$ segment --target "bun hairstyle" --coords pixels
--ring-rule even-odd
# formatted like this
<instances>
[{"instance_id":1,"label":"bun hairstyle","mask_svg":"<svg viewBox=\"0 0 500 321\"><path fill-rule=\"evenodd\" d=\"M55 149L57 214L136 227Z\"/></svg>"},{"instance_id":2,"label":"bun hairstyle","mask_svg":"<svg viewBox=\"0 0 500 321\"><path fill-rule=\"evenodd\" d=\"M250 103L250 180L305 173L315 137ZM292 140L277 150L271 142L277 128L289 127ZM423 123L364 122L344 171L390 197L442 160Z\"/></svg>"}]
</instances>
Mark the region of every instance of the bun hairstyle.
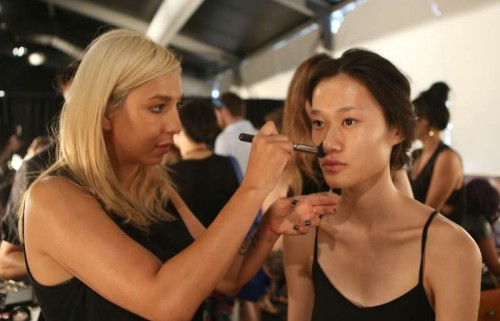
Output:
<instances>
[{"instance_id":1,"label":"bun hairstyle","mask_svg":"<svg viewBox=\"0 0 500 321\"><path fill-rule=\"evenodd\" d=\"M450 115L449 111L446 105L450 88L445 82L435 82L428 90L421 93L413 102L418 117L428 120L430 126L437 129L442 130L446 128L449 121Z\"/></svg>"}]
</instances>

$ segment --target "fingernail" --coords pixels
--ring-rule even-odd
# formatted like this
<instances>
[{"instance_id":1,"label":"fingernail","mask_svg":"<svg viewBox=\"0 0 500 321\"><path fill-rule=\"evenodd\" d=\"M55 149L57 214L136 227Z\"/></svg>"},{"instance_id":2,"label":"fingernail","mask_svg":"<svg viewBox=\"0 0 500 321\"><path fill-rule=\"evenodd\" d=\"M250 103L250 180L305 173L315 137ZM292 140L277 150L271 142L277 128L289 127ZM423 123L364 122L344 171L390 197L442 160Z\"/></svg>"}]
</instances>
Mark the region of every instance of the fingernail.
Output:
<instances>
[{"instance_id":1,"label":"fingernail","mask_svg":"<svg viewBox=\"0 0 500 321\"><path fill-rule=\"evenodd\" d=\"M305 220L304 223L306 226L309 226L313 223L309 220Z\"/></svg>"},{"instance_id":2,"label":"fingernail","mask_svg":"<svg viewBox=\"0 0 500 321\"><path fill-rule=\"evenodd\" d=\"M293 228L295 231L299 230L300 227L298 225L294 225Z\"/></svg>"},{"instance_id":3,"label":"fingernail","mask_svg":"<svg viewBox=\"0 0 500 321\"><path fill-rule=\"evenodd\" d=\"M296 199L292 199L291 202L291 204L295 206L295 205L300 201Z\"/></svg>"}]
</instances>

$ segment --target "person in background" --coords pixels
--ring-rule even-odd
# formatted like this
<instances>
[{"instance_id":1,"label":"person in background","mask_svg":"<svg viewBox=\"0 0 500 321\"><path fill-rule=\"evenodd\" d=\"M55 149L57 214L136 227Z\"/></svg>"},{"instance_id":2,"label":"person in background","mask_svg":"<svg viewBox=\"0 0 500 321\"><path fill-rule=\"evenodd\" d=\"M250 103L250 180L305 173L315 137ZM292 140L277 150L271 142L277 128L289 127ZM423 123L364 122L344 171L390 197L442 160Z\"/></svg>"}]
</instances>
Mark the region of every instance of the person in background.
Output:
<instances>
[{"instance_id":1,"label":"person in background","mask_svg":"<svg viewBox=\"0 0 500 321\"><path fill-rule=\"evenodd\" d=\"M71 86L71 96L63 108L59 124L57 160L29 188L19 210L20 234L23 238L28 271L46 320L179 320L202 320L200 305L215 288L224 293L234 293L260 268L280 234L301 235L320 223L319 215L331 215L337 199L328 195L304 196L276 201L265 214L252 239L240 251L242 243L264 199L279 179L293 151L291 142L283 135L278 134L273 123L269 122L258 132L253 141L247 174L236 192L209 227L205 229L176 192L160 162L173 143L173 136L181 131L177 106L183 94L180 63L171 52L138 32L118 29L101 35L88 47Z\"/></svg>"},{"instance_id":2,"label":"person in background","mask_svg":"<svg viewBox=\"0 0 500 321\"><path fill-rule=\"evenodd\" d=\"M412 165L409 175L412 188L415 199L437 210L456 223L460 224L465 211L464 177L461 158L457 152L441 140L440 134L447 126L450 116L447 105L449 88L444 82L435 82L428 90L423 92L413 101L418 119L418 139L422 142L423 148L415 150L412 154Z\"/></svg>"},{"instance_id":3,"label":"person in background","mask_svg":"<svg viewBox=\"0 0 500 321\"><path fill-rule=\"evenodd\" d=\"M206 100L191 100L182 104L178 111L183 130L173 136L174 145L178 147L181 155L181 160L168 166L168 172L180 195L190 209L204 226L208 227L239 187L241 176L239 166L234 158L214 154L212 150L215 139L220 131L212 104ZM230 320L233 312L233 299L214 291L204 304L204 317L214 321Z\"/></svg>"},{"instance_id":4,"label":"person in background","mask_svg":"<svg viewBox=\"0 0 500 321\"><path fill-rule=\"evenodd\" d=\"M244 101L237 95L231 92L224 92L216 102L216 113L219 125L222 131L216 138L215 143L214 150L216 154L226 156L232 156L237 160L244 177L247 169L250 150L250 144L239 141L239 133L255 134L257 130L249 120L245 119L246 105Z\"/></svg>"},{"instance_id":5,"label":"person in background","mask_svg":"<svg viewBox=\"0 0 500 321\"><path fill-rule=\"evenodd\" d=\"M10 162L13 154L22 147L21 133L22 129L20 125L12 125L4 124L0 126L0 217L4 216L8 198L11 190L14 179L15 171Z\"/></svg>"},{"instance_id":6,"label":"person in background","mask_svg":"<svg viewBox=\"0 0 500 321\"><path fill-rule=\"evenodd\" d=\"M203 100L192 100L183 104L179 109L179 115L183 130L174 135L174 144L179 148L182 159L176 163L169 166L169 174L180 195L188 206L204 226L208 227L231 197L239 186L240 180L236 161L228 157L214 154L212 147L219 130L213 106L210 102Z\"/></svg>"},{"instance_id":7,"label":"person in background","mask_svg":"<svg viewBox=\"0 0 500 321\"><path fill-rule=\"evenodd\" d=\"M33 139L27 150L27 152L25 158L30 158L46 149L52 142L49 136L38 136Z\"/></svg>"},{"instance_id":8,"label":"person in background","mask_svg":"<svg viewBox=\"0 0 500 321\"><path fill-rule=\"evenodd\" d=\"M480 274L481 267L479 251L475 243L463 229L446 219L435 210L418 202L396 188L391 173L402 168L409 160L407 153L413 142L415 126L415 117L410 98L410 85L407 79L390 61L370 51L359 49L345 51L339 59L326 58L317 64L307 87L306 96L311 105L308 115L312 130L311 143L324 149L325 156L319 160L324 179L331 188L340 188L342 192L334 216L324 217L316 232L297 237L284 239L284 261L289 296L288 321L357 320L419 320L476 320L478 311Z\"/></svg>"},{"instance_id":9,"label":"person in background","mask_svg":"<svg viewBox=\"0 0 500 321\"><path fill-rule=\"evenodd\" d=\"M499 217L499 191L489 183L486 179L480 178L474 178L465 186L466 194L466 214L463 221L463 226L477 243L481 252L484 266L482 277L481 288L483 290L489 289L494 287L494 283L491 277L496 277L500 282L500 260L497 247L495 241L492 225Z\"/></svg>"},{"instance_id":10,"label":"person in background","mask_svg":"<svg viewBox=\"0 0 500 321\"><path fill-rule=\"evenodd\" d=\"M15 176L13 187L10 193L6 209L6 214L2 222L2 241L0 245L0 275L3 279L24 280L28 278L26 266L24 258L24 250L20 242L18 228L18 220L17 213L19 204L24 193L31 184L43 170L52 165L55 159L55 147L52 143L49 137L42 136L34 139L28 149L28 158L24 160L21 166ZM65 98L69 98L69 89L79 64L79 60L67 66L56 78L57 89Z\"/></svg>"}]
</instances>

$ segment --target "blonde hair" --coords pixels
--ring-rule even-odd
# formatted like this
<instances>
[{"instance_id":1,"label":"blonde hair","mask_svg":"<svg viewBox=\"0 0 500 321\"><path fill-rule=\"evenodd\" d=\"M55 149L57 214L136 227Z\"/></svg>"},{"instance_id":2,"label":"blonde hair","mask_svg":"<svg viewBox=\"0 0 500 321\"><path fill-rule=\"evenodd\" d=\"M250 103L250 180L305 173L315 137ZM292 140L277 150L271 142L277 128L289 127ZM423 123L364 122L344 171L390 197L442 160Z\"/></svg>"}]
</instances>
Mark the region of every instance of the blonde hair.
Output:
<instances>
[{"instance_id":1,"label":"blonde hair","mask_svg":"<svg viewBox=\"0 0 500 321\"><path fill-rule=\"evenodd\" d=\"M168 192L172 186L167 174L160 164L153 166L141 166L130 193L123 193L112 167L103 132L103 118L121 106L130 91L147 82L180 70L180 62L171 52L155 43L139 32L121 29L116 29L102 35L93 41L87 49L70 88L71 98L64 104L59 123L56 163L43 173L40 178L52 175L59 170L66 172L100 202L108 210L128 223L145 231L153 221L170 220L174 217L165 211L165 205L169 198Z\"/></svg>"}]
</instances>

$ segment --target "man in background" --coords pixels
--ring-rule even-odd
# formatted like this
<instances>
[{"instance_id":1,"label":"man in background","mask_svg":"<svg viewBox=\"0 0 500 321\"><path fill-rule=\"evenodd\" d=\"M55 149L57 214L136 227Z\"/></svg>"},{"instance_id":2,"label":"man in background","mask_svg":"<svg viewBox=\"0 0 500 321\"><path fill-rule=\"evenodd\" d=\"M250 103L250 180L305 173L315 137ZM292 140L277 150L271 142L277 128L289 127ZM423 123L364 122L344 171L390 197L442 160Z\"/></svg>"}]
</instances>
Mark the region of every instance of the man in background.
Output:
<instances>
[{"instance_id":1,"label":"man in background","mask_svg":"<svg viewBox=\"0 0 500 321\"><path fill-rule=\"evenodd\" d=\"M219 155L232 156L237 160L243 176L246 172L249 156L251 148L251 144L239 141L239 133L257 134L257 130L249 120L245 119L246 106L244 101L237 95L231 92L227 92L220 95L216 111L217 119L222 132L217 136L214 147L214 152Z\"/></svg>"}]
</instances>

